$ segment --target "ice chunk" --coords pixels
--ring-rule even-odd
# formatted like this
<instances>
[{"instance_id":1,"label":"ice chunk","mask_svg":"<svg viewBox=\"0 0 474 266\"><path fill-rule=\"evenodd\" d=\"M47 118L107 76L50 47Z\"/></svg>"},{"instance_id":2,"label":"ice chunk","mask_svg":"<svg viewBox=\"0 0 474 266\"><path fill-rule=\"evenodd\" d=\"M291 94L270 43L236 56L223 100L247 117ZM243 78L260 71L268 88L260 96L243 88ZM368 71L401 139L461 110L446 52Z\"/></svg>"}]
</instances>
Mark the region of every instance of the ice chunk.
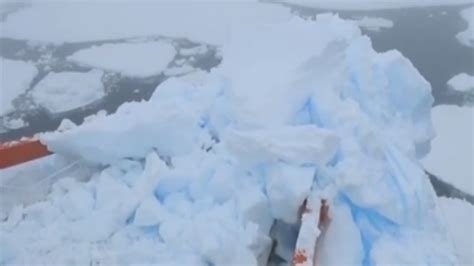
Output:
<instances>
[{"instance_id":1,"label":"ice chunk","mask_svg":"<svg viewBox=\"0 0 474 266\"><path fill-rule=\"evenodd\" d=\"M248 250L252 251L254 256L248 256L251 257L256 258L257 264L255 265L261 265L268 264L268 262L273 243L272 239L266 235L269 233L263 234L260 230L260 226L252 222L248 222L245 226L244 232L245 234L245 240L246 246Z\"/></svg>"},{"instance_id":2,"label":"ice chunk","mask_svg":"<svg viewBox=\"0 0 474 266\"><path fill-rule=\"evenodd\" d=\"M331 205L330 212L331 222L324 236L322 236L325 242L321 242L321 249L320 254L317 259L317 265L363 265L364 252L362 240L357 226L354 221L349 207L343 204Z\"/></svg>"},{"instance_id":3,"label":"ice chunk","mask_svg":"<svg viewBox=\"0 0 474 266\"><path fill-rule=\"evenodd\" d=\"M310 164L323 165L333 158L338 147L338 138L330 131L319 128L313 125L305 125L301 126L279 127L268 129L240 131L236 130L229 133L227 137L227 145L231 151L237 158L243 162L255 163L284 161L291 164L300 165L306 165Z\"/></svg>"},{"instance_id":4,"label":"ice chunk","mask_svg":"<svg viewBox=\"0 0 474 266\"><path fill-rule=\"evenodd\" d=\"M133 186L133 191L138 197L140 202L141 201L154 193L155 189L158 184L159 178L167 167L165 164L158 156L155 152L152 152L146 156L145 167L143 173L137 178L136 182Z\"/></svg>"},{"instance_id":5,"label":"ice chunk","mask_svg":"<svg viewBox=\"0 0 474 266\"><path fill-rule=\"evenodd\" d=\"M308 80L304 80L302 73L307 73L312 70L305 69L304 63L310 64L311 59L321 54L329 43L335 39L347 40L360 33L359 28L352 24L345 23L330 16L321 16L317 19L324 23L304 22L296 18L290 23L286 23L279 26L270 25L255 27L239 27L233 32L232 41L224 47L221 71L228 77L232 85L231 94L231 103L234 107L236 123L242 128L266 127L277 126L294 123L294 118L298 112L311 102L309 99L314 87ZM277 40L282 33L288 34L286 42L274 42L271 40ZM323 38L313 38L309 36L326 36ZM291 53L280 53L291 49ZM309 35L302 37L302 31Z\"/></svg>"},{"instance_id":6,"label":"ice chunk","mask_svg":"<svg viewBox=\"0 0 474 266\"><path fill-rule=\"evenodd\" d=\"M52 113L59 113L69 111L92 103L102 98L105 94L102 79L103 71L92 70L88 72L59 72L57 73L51 72L36 85L31 92L32 97L36 103L42 106Z\"/></svg>"},{"instance_id":7,"label":"ice chunk","mask_svg":"<svg viewBox=\"0 0 474 266\"><path fill-rule=\"evenodd\" d=\"M392 28L394 24L393 21L384 18L374 17L370 17L364 16L366 17L359 18L354 20L355 23L360 27L370 31L374 31L378 32L382 29Z\"/></svg>"},{"instance_id":8,"label":"ice chunk","mask_svg":"<svg viewBox=\"0 0 474 266\"><path fill-rule=\"evenodd\" d=\"M126 220L123 219L122 215L122 211L118 206L113 209L110 209L98 211L93 211L87 218L75 221L67 225L67 227L58 227L60 237L66 239L71 242L91 242L104 241L108 239L121 228L126 225Z\"/></svg>"},{"instance_id":9,"label":"ice chunk","mask_svg":"<svg viewBox=\"0 0 474 266\"><path fill-rule=\"evenodd\" d=\"M132 192L130 188L126 184L121 182L117 180L107 172L102 172L99 178L95 187L95 191L96 199L94 209L101 210L101 209L108 210L112 209L117 208L122 204L122 200L117 200L117 195L121 195L121 199L124 199L132 197Z\"/></svg>"},{"instance_id":10,"label":"ice chunk","mask_svg":"<svg viewBox=\"0 0 474 266\"><path fill-rule=\"evenodd\" d=\"M62 132L70 130L76 127L77 127L77 125L69 119L65 118L66 119L63 119L57 129L57 131L61 131Z\"/></svg>"},{"instance_id":11,"label":"ice chunk","mask_svg":"<svg viewBox=\"0 0 474 266\"><path fill-rule=\"evenodd\" d=\"M107 111L105 110L99 110L97 113L90 115L84 118L84 123L90 122L96 119L96 118L103 117L107 115Z\"/></svg>"},{"instance_id":12,"label":"ice chunk","mask_svg":"<svg viewBox=\"0 0 474 266\"><path fill-rule=\"evenodd\" d=\"M456 35L457 39L463 44L467 46L474 46L474 7L470 7L461 11L461 17L466 21L468 25L467 29L461 32Z\"/></svg>"},{"instance_id":13,"label":"ice chunk","mask_svg":"<svg viewBox=\"0 0 474 266\"><path fill-rule=\"evenodd\" d=\"M232 116L229 104L228 93L228 87L224 79L218 76L212 75L207 81L205 86L198 86L187 82L181 78L169 78L158 87L150 99L151 104L160 105L166 103L170 105L182 106L190 109L190 112L194 114L199 120L198 122L200 127L210 131L213 136L218 139L219 130L225 131L230 122Z\"/></svg>"},{"instance_id":14,"label":"ice chunk","mask_svg":"<svg viewBox=\"0 0 474 266\"><path fill-rule=\"evenodd\" d=\"M242 188L240 192L237 196L237 202L242 221L249 221L259 225L259 230L265 234L269 234L273 220L271 214L269 210L269 204L268 200L262 192L258 188L252 187L247 188Z\"/></svg>"},{"instance_id":15,"label":"ice chunk","mask_svg":"<svg viewBox=\"0 0 474 266\"><path fill-rule=\"evenodd\" d=\"M153 196L150 196L144 200L137 209L134 215L133 224L139 226L151 226L160 224L164 220L165 220L168 213L157 199Z\"/></svg>"},{"instance_id":16,"label":"ice chunk","mask_svg":"<svg viewBox=\"0 0 474 266\"><path fill-rule=\"evenodd\" d=\"M432 115L434 124L437 134L432 143L431 152L422 161L427 171L435 175L441 179L470 194L474 194L474 142L473 138L474 134L474 108L470 107L459 107L455 106L441 105L433 108Z\"/></svg>"},{"instance_id":17,"label":"ice chunk","mask_svg":"<svg viewBox=\"0 0 474 266\"><path fill-rule=\"evenodd\" d=\"M463 92L469 92L474 93L474 76L465 73L461 73L457 75L456 75L450 79L447 83L450 88L456 91Z\"/></svg>"},{"instance_id":18,"label":"ice chunk","mask_svg":"<svg viewBox=\"0 0 474 266\"><path fill-rule=\"evenodd\" d=\"M193 148L198 134L199 120L193 112L185 106L177 106L172 103L164 103L156 106L151 103L128 103L121 106L116 113L105 117L100 117L85 125L62 133L58 132L47 134L41 137L42 142L46 143L52 151L71 155L95 163L112 163L124 158L143 158L154 149L158 150L159 154L165 156L173 156L185 153ZM130 136L135 136L133 141L130 141Z\"/></svg>"},{"instance_id":19,"label":"ice chunk","mask_svg":"<svg viewBox=\"0 0 474 266\"><path fill-rule=\"evenodd\" d=\"M162 42L132 43L104 44L100 46L96 46L78 51L71 55L67 59L81 65L102 69L107 71L118 72L125 76L138 77L145 77L157 75L164 71L170 62L172 61L176 54L175 48L169 43L161 41Z\"/></svg>"},{"instance_id":20,"label":"ice chunk","mask_svg":"<svg viewBox=\"0 0 474 266\"><path fill-rule=\"evenodd\" d=\"M191 72L195 71L195 70L192 66L188 65L184 65L182 66L169 68L164 71L164 74L167 76L174 76L188 74Z\"/></svg>"},{"instance_id":21,"label":"ice chunk","mask_svg":"<svg viewBox=\"0 0 474 266\"><path fill-rule=\"evenodd\" d=\"M83 218L87 215L93 210L95 203L92 193L85 188L80 186L68 192L59 202L60 207L63 213L68 219L73 220L77 220Z\"/></svg>"},{"instance_id":22,"label":"ice chunk","mask_svg":"<svg viewBox=\"0 0 474 266\"><path fill-rule=\"evenodd\" d=\"M169 194L166 198L163 205L171 212L178 216L179 217L187 218L188 217L192 214L192 209L193 205L191 201L187 195L181 192L177 192L170 195Z\"/></svg>"},{"instance_id":23,"label":"ice chunk","mask_svg":"<svg viewBox=\"0 0 474 266\"><path fill-rule=\"evenodd\" d=\"M205 45L200 45L190 48L183 48L179 50L179 54L183 56L189 56L199 54L204 54L208 51L208 47Z\"/></svg>"},{"instance_id":24,"label":"ice chunk","mask_svg":"<svg viewBox=\"0 0 474 266\"><path fill-rule=\"evenodd\" d=\"M13 100L25 92L29 87L34 77L37 75L38 71L34 65L34 64L28 62L18 61L0 58L0 71L1 75L0 90L0 115L3 115L13 110Z\"/></svg>"},{"instance_id":25,"label":"ice chunk","mask_svg":"<svg viewBox=\"0 0 474 266\"><path fill-rule=\"evenodd\" d=\"M191 192L192 197L197 198L201 197L205 195L209 195L215 201L221 203L231 199L235 196L235 193L240 193L238 190L238 185L235 179L235 170L231 165L223 163L221 166L217 167L210 172L212 173L203 173L201 177L194 182L191 186Z\"/></svg>"},{"instance_id":26,"label":"ice chunk","mask_svg":"<svg viewBox=\"0 0 474 266\"><path fill-rule=\"evenodd\" d=\"M297 223L299 218L298 212L304 201L309 194L312 186L315 173L314 167L296 167L280 163L267 170L268 172L268 179L266 183L266 189L268 198L270 202L270 208L272 212L272 216L285 222L291 224Z\"/></svg>"},{"instance_id":27,"label":"ice chunk","mask_svg":"<svg viewBox=\"0 0 474 266\"><path fill-rule=\"evenodd\" d=\"M3 120L3 124L6 128L11 129L18 129L24 127L25 127L29 124L21 118L17 118L11 119L7 118Z\"/></svg>"},{"instance_id":28,"label":"ice chunk","mask_svg":"<svg viewBox=\"0 0 474 266\"><path fill-rule=\"evenodd\" d=\"M84 219L76 221L70 224L70 227L64 228L66 236L73 240L97 241L106 240L114 233L124 226L136 210L143 202L147 198L153 195L153 190L156 186L156 182L161 165L161 161L156 154L150 153L146 159L146 164L145 168L135 184L130 188L124 182L117 179L106 172L102 172L96 185L96 199L94 211ZM120 194L120 198L116 197Z\"/></svg>"}]
</instances>

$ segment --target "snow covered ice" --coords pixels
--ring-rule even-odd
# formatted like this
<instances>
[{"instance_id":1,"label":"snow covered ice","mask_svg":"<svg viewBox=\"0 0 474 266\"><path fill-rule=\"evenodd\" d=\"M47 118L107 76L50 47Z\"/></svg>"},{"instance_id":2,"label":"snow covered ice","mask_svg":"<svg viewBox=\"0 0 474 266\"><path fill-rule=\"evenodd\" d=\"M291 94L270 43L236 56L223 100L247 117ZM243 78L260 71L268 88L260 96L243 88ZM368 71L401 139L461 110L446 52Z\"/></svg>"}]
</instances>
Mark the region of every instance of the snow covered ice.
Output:
<instances>
[{"instance_id":1,"label":"snow covered ice","mask_svg":"<svg viewBox=\"0 0 474 266\"><path fill-rule=\"evenodd\" d=\"M299 208L307 197L325 198L329 203L332 221L319 262L335 265L395 265L401 263L417 265L456 265L458 258L439 211L434 192L419 162L426 152L426 146L434 135L430 114L433 99L430 86L409 61L396 51L376 53L369 40L354 23L341 20L336 15L318 15L316 22L294 18L290 21L235 27L223 44L223 63L198 83L192 84L183 79L171 78L159 85L149 101L125 103L114 114L97 117L84 125L42 135L40 140L60 156L101 167L86 183L64 178L55 184L45 200L23 208L15 208L0 226L1 243L0 264L123 265L143 264L162 265L265 265L272 246L271 231L275 221L293 224L297 222ZM288 253L281 252L280 256L290 264Z\"/></svg>"},{"instance_id":2,"label":"snow covered ice","mask_svg":"<svg viewBox=\"0 0 474 266\"><path fill-rule=\"evenodd\" d=\"M36 103L42 106L52 113L59 113L68 111L93 103L98 100L99 100L105 95L104 88L102 81L103 72L98 70L92 70L88 72L51 72L36 85L30 93Z\"/></svg>"},{"instance_id":3,"label":"snow covered ice","mask_svg":"<svg viewBox=\"0 0 474 266\"><path fill-rule=\"evenodd\" d=\"M14 110L13 105L13 100L28 90L34 77L37 75L38 71L34 64L27 62L12 60L8 59L0 58L0 76L1 80L0 85L0 115L3 115L9 112Z\"/></svg>"},{"instance_id":4,"label":"snow covered ice","mask_svg":"<svg viewBox=\"0 0 474 266\"><path fill-rule=\"evenodd\" d=\"M432 113L433 121L437 134L433 140L431 152L422 161L426 169L430 172L443 180L468 193L474 194L474 138L474 107L464 107L441 105L433 108Z\"/></svg>"},{"instance_id":5,"label":"snow covered ice","mask_svg":"<svg viewBox=\"0 0 474 266\"><path fill-rule=\"evenodd\" d=\"M148 42L144 43L131 43L109 44L94 47L79 51L68 57L69 60L84 66L92 67L114 72L118 72L125 76L138 77L145 77L157 75L167 68L168 65L173 59L176 54L176 50L170 43L164 42Z\"/></svg>"},{"instance_id":6,"label":"snow covered ice","mask_svg":"<svg viewBox=\"0 0 474 266\"><path fill-rule=\"evenodd\" d=\"M474 224L474 206L463 200L442 197L437 200L444 215L444 219L459 257L459 263L462 265L471 265L474 258L472 251L474 248L474 229L472 225Z\"/></svg>"}]
</instances>

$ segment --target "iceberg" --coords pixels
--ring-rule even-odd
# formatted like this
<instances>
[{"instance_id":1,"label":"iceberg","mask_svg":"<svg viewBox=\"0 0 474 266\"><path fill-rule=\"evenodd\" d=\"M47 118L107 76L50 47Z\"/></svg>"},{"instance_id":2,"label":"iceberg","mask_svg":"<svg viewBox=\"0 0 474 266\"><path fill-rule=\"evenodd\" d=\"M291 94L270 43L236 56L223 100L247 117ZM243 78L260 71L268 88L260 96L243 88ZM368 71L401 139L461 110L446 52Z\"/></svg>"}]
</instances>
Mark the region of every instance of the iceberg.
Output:
<instances>
[{"instance_id":1,"label":"iceberg","mask_svg":"<svg viewBox=\"0 0 474 266\"><path fill-rule=\"evenodd\" d=\"M291 164L301 165L316 164L323 164L333 158L337 148L339 140L332 132L319 128L313 125L302 125L300 126L279 127L269 130L249 130L239 131L235 130L229 133L227 140L228 149L242 162L253 162L257 163L266 162L275 162L282 161Z\"/></svg>"},{"instance_id":2,"label":"iceberg","mask_svg":"<svg viewBox=\"0 0 474 266\"><path fill-rule=\"evenodd\" d=\"M385 265L403 263L421 265L439 264L456 265L457 257L438 209L435 194L419 162L427 151L426 147L433 136L430 114L433 99L430 86L409 61L396 51L377 53L356 25L331 14L320 15L312 22L296 18L286 22L236 27L224 45L222 64L207 75L204 82L195 85L173 77L161 84L148 101L123 104L116 113L99 117L84 125L40 136L41 141L59 155L71 157L101 167L90 179L64 191L55 186L46 200L21 209L22 215L10 215L5 224L16 218L14 226L1 227L0 236L8 241L0 256L1 264L109 264L264 265L272 249L272 228L285 223L298 227L299 209L308 197L326 200L331 207L329 214L333 220L325 237L318 263L361 265ZM289 239L288 231L281 233L279 239ZM289 254L282 247L279 254ZM287 264L292 259L282 255Z\"/></svg>"}]
</instances>

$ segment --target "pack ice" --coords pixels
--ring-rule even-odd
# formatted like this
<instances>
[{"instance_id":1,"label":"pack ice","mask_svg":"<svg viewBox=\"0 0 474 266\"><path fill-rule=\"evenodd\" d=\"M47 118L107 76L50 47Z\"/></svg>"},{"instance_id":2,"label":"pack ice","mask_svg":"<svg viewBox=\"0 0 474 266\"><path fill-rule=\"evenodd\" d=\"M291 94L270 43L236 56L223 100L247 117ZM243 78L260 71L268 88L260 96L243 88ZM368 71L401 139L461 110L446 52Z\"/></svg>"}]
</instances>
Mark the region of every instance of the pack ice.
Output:
<instances>
[{"instance_id":1,"label":"pack ice","mask_svg":"<svg viewBox=\"0 0 474 266\"><path fill-rule=\"evenodd\" d=\"M78 182L70 178L57 181L46 200L26 207L17 207L1 225L0 264L71 265L265 265L272 246L272 238L279 240L274 250L286 263L291 263L291 244L296 235L289 230L276 229L298 224L298 210L307 197L324 198L330 203L331 223L324 239L317 265L456 265L457 259L436 204L435 195L418 161L426 152L433 133L430 117L432 98L430 85L404 56L395 50L377 54L355 24L331 15L321 15L313 22L296 19L282 23L235 28L223 48L223 62L202 85L193 85L178 79L170 79L160 85L148 101L123 104L115 113L63 132L47 133L40 138L56 153L103 167L86 182Z\"/></svg>"}]
</instances>

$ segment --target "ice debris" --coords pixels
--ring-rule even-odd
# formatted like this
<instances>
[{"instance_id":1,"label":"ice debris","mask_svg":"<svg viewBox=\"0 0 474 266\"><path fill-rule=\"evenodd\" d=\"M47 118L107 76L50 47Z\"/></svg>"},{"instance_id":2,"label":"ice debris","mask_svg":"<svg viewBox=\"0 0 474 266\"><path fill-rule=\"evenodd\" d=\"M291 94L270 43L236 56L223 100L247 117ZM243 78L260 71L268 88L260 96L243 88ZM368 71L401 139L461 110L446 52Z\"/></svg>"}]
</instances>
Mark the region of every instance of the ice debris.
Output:
<instances>
[{"instance_id":1,"label":"ice debris","mask_svg":"<svg viewBox=\"0 0 474 266\"><path fill-rule=\"evenodd\" d=\"M426 147L433 135L429 112L433 99L430 86L409 61L395 50L379 54L373 50L369 39L361 34L357 26L332 15L319 15L315 23L298 19L283 23L236 28L223 48L223 64L210 73L203 85L193 85L178 79L169 79L158 87L149 101L125 104L114 114L102 117L68 131L45 134L42 139L53 151L75 157L105 167L87 182L74 185L65 190L56 187L47 200L24 208L22 218L15 226L0 231L6 249L2 248L1 263L52 264L121 264L252 265L265 264L272 246L272 224L295 224L298 219L298 210L307 196L325 198L331 206L330 215L334 219L324 240L324 250L318 260L335 264L368 265L407 264L428 265L434 262L447 265L456 263L456 257L437 208L435 194L418 160L426 153ZM281 246L279 253L288 261L288 248ZM279 239L289 239L288 235L280 234Z\"/></svg>"}]
</instances>

